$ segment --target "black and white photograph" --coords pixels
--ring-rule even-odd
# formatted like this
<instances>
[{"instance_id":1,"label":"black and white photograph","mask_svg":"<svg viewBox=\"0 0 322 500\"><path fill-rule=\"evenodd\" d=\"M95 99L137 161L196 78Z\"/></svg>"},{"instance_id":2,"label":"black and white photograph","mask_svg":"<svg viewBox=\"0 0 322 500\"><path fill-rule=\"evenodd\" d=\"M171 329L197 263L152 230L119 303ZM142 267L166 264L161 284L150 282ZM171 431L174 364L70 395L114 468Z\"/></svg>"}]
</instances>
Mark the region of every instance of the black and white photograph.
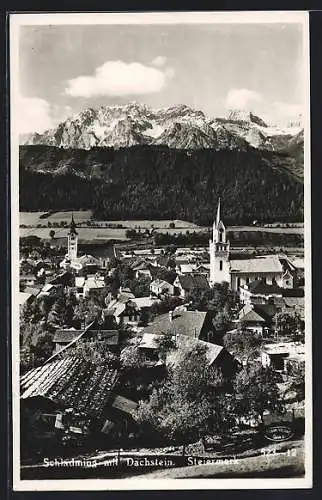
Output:
<instances>
[{"instance_id":1,"label":"black and white photograph","mask_svg":"<svg viewBox=\"0 0 322 500\"><path fill-rule=\"evenodd\" d=\"M311 291L309 61L308 12L258 12L61 13L10 14L10 30L12 318L13 488L17 491L99 490L312 488Z\"/></svg>"}]
</instances>

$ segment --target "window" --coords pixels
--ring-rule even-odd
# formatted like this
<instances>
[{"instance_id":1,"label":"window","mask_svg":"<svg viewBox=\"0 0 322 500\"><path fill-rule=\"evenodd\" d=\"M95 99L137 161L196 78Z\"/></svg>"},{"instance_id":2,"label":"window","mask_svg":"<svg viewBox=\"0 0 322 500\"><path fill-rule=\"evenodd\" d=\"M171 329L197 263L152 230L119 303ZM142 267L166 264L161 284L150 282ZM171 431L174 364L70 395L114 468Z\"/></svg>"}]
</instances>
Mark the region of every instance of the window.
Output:
<instances>
[{"instance_id":1,"label":"window","mask_svg":"<svg viewBox=\"0 0 322 500\"><path fill-rule=\"evenodd\" d=\"M219 242L222 243L223 241L223 231L221 228L219 231Z\"/></svg>"},{"instance_id":2,"label":"window","mask_svg":"<svg viewBox=\"0 0 322 500\"><path fill-rule=\"evenodd\" d=\"M237 279L237 286L239 289L241 282L241 280L239 276Z\"/></svg>"},{"instance_id":3,"label":"window","mask_svg":"<svg viewBox=\"0 0 322 500\"><path fill-rule=\"evenodd\" d=\"M221 260L220 259L219 266L220 271L224 270L223 269L223 261Z\"/></svg>"}]
</instances>

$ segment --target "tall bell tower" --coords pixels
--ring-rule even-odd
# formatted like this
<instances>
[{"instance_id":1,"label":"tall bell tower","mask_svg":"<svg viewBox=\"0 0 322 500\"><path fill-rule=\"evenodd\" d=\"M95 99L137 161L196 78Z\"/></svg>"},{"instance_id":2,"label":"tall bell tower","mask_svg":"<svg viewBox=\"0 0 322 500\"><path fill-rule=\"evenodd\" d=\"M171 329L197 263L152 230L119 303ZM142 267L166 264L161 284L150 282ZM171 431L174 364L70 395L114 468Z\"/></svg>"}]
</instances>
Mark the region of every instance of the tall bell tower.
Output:
<instances>
[{"instance_id":1,"label":"tall bell tower","mask_svg":"<svg viewBox=\"0 0 322 500\"><path fill-rule=\"evenodd\" d=\"M74 221L73 215L72 213L72 218L70 226L70 230L68 234L68 258L72 261L77 259L78 241L78 234L76 230L76 225Z\"/></svg>"},{"instance_id":2,"label":"tall bell tower","mask_svg":"<svg viewBox=\"0 0 322 500\"><path fill-rule=\"evenodd\" d=\"M227 282L230 283L230 268L229 257L230 243L226 239L226 229L221 219L220 209L220 199L219 199L216 218L213 225L213 233L212 238L209 243L210 261L210 277L209 281L211 286L215 283Z\"/></svg>"}]
</instances>

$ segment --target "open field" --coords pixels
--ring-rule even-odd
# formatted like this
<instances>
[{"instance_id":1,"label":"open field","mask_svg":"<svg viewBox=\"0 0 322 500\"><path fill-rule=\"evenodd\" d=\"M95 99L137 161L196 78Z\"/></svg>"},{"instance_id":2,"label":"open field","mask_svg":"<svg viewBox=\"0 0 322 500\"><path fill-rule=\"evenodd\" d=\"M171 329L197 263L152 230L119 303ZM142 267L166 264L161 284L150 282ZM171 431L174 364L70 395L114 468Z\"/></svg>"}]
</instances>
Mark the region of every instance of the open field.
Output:
<instances>
[{"instance_id":1,"label":"open field","mask_svg":"<svg viewBox=\"0 0 322 500\"><path fill-rule=\"evenodd\" d=\"M74 219L76 224L82 225L90 221L96 224L104 226L108 224L122 225L125 229L131 229L140 227L142 229L150 229L154 227L156 229L168 230L170 223L175 223L175 230L182 229L197 229L199 226L193 223L179 220L96 220L92 220L92 211L83 211L74 211L56 212L44 217L43 217L47 212L20 212L20 225L36 226L39 224L46 225L49 223L58 223L65 222L70 223L72 214L73 212Z\"/></svg>"},{"instance_id":2,"label":"open field","mask_svg":"<svg viewBox=\"0 0 322 500\"><path fill-rule=\"evenodd\" d=\"M91 220L91 211L76 211L73 216L77 225L80 243L96 243L100 244L107 243L111 240L120 241L128 241L126 234L127 229L141 229L141 231L154 228L157 233L167 233L171 235L195 231L205 233L210 229L189 222L178 220L139 220L95 221ZM291 235L299 235L303 237L304 230L303 225L298 224L291 227L284 227L280 223L279 227L253 226L227 226L227 231L231 233L231 246L237 248L246 248L251 249L257 239L257 248L262 247L268 251L274 248L273 240L276 248L280 249L284 247L296 246L297 243ZM55 238L67 238L72 211L51 213L41 212L20 212L20 237L36 236L42 239L50 240L50 230L55 230ZM285 235L285 242L283 238L277 245L275 237L271 242L266 235L265 240L253 236L257 233L269 233L279 235ZM175 226L170 228L170 224Z\"/></svg>"},{"instance_id":3,"label":"open field","mask_svg":"<svg viewBox=\"0 0 322 500\"><path fill-rule=\"evenodd\" d=\"M94 243L106 241L111 239L120 240L127 240L125 233L126 229L101 228L79 227L77 230L80 242L83 240L90 241ZM51 228L20 228L20 237L31 236L36 236L40 238L50 240L49 231L50 233ZM55 232L55 238L66 238L69 231L68 226L64 228L52 228Z\"/></svg>"},{"instance_id":4,"label":"open field","mask_svg":"<svg viewBox=\"0 0 322 500\"><path fill-rule=\"evenodd\" d=\"M304 229L303 224L301 225L297 225L293 227L281 227L282 225L281 223L280 227L276 226L276 225L272 227L262 226L254 226L256 225L248 226L229 226L227 227L227 231L242 231L263 232L263 231L267 232L287 234L304 234Z\"/></svg>"}]
</instances>

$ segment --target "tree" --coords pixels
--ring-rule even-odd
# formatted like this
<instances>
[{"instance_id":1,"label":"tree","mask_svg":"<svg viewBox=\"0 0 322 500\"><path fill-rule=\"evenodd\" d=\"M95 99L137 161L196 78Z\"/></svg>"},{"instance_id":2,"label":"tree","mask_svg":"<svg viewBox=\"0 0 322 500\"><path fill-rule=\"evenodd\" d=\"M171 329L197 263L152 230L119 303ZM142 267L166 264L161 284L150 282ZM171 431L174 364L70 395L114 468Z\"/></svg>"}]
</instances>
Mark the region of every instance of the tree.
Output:
<instances>
[{"instance_id":1,"label":"tree","mask_svg":"<svg viewBox=\"0 0 322 500\"><path fill-rule=\"evenodd\" d=\"M228 333L227 332L223 338L223 343L227 350L243 363L247 367L249 366L249 362L258 356L262 343L262 339L260 335L254 332L249 331L245 328L241 328L235 332Z\"/></svg>"},{"instance_id":2,"label":"tree","mask_svg":"<svg viewBox=\"0 0 322 500\"><path fill-rule=\"evenodd\" d=\"M279 376L270 367L266 368L256 364L247 369L245 368L237 374L234 386L236 397L236 411L241 417L254 418L264 424L264 411L275 412L282 411L283 407L281 392L278 386Z\"/></svg>"},{"instance_id":3,"label":"tree","mask_svg":"<svg viewBox=\"0 0 322 500\"><path fill-rule=\"evenodd\" d=\"M135 279L127 281L127 285L136 297L148 297L150 294L150 279L147 277L142 275Z\"/></svg>"},{"instance_id":4,"label":"tree","mask_svg":"<svg viewBox=\"0 0 322 500\"><path fill-rule=\"evenodd\" d=\"M296 361L292 361L288 366L289 385L285 392L295 391L297 401L303 401L305 397L305 362Z\"/></svg>"},{"instance_id":5,"label":"tree","mask_svg":"<svg viewBox=\"0 0 322 500\"><path fill-rule=\"evenodd\" d=\"M31 347L31 352L33 352L35 357L35 361L42 362L46 361L52 354L54 348L53 337L49 333L45 333L45 334L39 337L36 343L36 345Z\"/></svg>"},{"instance_id":6,"label":"tree","mask_svg":"<svg viewBox=\"0 0 322 500\"><path fill-rule=\"evenodd\" d=\"M188 295L187 300L190 301L192 309L195 309L201 311L210 311L213 315L213 324L217 332L223 333L227 331L232 319L232 309L235 304L235 299L233 293L229 288L228 283L216 283L210 290L198 289L193 289Z\"/></svg>"},{"instance_id":7,"label":"tree","mask_svg":"<svg viewBox=\"0 0 322 500\"><path fill-rule=\"evenodd\" d=\"M150 309L152 317L153 316L157 316L168 312L183 304L183 300L179 297L167 297L161 301L155 302L152 305Z\"/></svg>"},{"instance_id":8,"label":"tree","mask_svg":"<svg viewBox=\"0 0 322 500\"><path fill-rule=\"evenodd\" d=\"M55 232L52 228L49 233L50 238L53 240L55 236Z\"/></svg>"},{"instance_id":9,"label":"tree","mask_svg":"<svg viewBox=\"0 0 322 500\"><path fill-rule=\"evenodd\" d=\"M168 353L173 350L176 349L176 343L174 338L173 337L173 333L170 331L167 332L162 334L160 337L157 341L158 346L157 350L159 358L163 361L165 361Z\"/></svg>"},{"instance_id":10,"label":"tree","mask_svg":"<svg viewBox=\"0 0 322 500\"><path fill-rule=\"evenodd\" d=\"M292 338L292 340L297 341L304 342L304 321L302 320L300 315L296 312L294 314L290 314L283 312L279 312L276 317L276 330L278 335L280 335Z\"/></svg>"},{"instance_id":11,"label":"tree","mask_svg":"<svg viewBox=\"0 0 322 500\"><path fill-rule=\"evenodd\" d=\"M119 364L118 357L109 349L108 345L105 341L95 340L89 343L81 341L77 343L64 354L68 357L71 355L82 359L88 362L94 363L96 365L103 364L107 364L113 367L117 367Z\"/></svg>"},{"instance_id":12,"label":"tree","mask_svg":"<svg viewBox=\"0 0 322 500\"><path fill-rule=\"evenodd\" d=\"M121 353L120 358L121 367L124 369L135 369L143 367L145 364L145 358L144 356L140 351L137 346L129 345L123 349Z\"/></svg>"},{"instance_id":13,"label":"tree","mask_svg":"<svg viewBox=\"0 0 322 500\"><path fill-rule=\"evenodd\" d=\"M153 391L148 401L141 401L135 416L138 422L148 426L171 442L183 442L183 450L188 441L202 437L211 429L219 429L228 418L226 408L230 411L230 406L224 403L224 384L221 375L208 366L208 362L205 346L198 345L181 347L175 355L175 362L168 366L168 374L164 383L159 389ZM165 352L170 348L169 344L171 340L169 336L165 336ZM221 403L221 412L218 412L219 396Z\"/></svg>"}]
</instances>

